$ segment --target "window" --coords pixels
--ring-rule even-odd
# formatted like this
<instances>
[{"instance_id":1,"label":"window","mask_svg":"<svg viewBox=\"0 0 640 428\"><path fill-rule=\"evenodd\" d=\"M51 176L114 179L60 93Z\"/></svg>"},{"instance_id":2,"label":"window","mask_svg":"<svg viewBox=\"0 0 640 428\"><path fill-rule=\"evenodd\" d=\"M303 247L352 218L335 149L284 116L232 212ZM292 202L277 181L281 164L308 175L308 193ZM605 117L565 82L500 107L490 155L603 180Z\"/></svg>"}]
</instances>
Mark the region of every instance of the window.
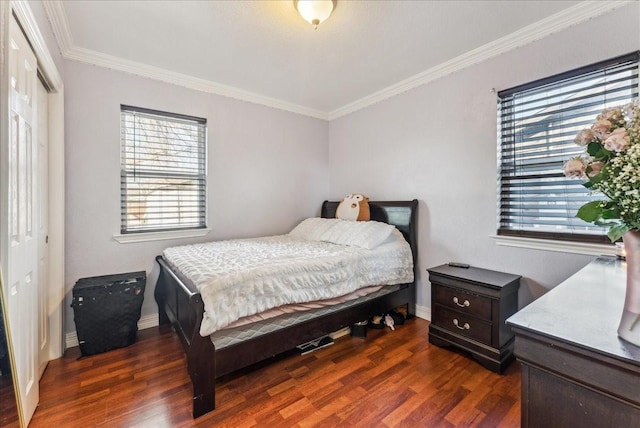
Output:
<instances>
[{"instance_id":1,"label":"window","mask_svg":"<svg viewBox=\"0 0 640 428\"><path fill-rule=\"evenodd\" d=\"M580 130L590 126L599 112L605 108L622 105L638 97L639 80L638 71L640 52L630 54L517 87L499 92L498 117L498 235L590 242L611 243L606 236L606 229L582 221L575 216L578 209L584 203L601 197L584 188L580 180L565 178L562 171L563 165L566 160L584 153L584 149L573 143L574 138Z\"/></svg>"},{"instance_id":2,"label":"window","mask_svg":"<svg viewBox=\"0 0 640 428\"><path fill-rule=\"evenodd\" d=\"M206 228L206 119L198 118L121 105L121 233L154 232L172 230Z\"/></svg>"}]
</instances>

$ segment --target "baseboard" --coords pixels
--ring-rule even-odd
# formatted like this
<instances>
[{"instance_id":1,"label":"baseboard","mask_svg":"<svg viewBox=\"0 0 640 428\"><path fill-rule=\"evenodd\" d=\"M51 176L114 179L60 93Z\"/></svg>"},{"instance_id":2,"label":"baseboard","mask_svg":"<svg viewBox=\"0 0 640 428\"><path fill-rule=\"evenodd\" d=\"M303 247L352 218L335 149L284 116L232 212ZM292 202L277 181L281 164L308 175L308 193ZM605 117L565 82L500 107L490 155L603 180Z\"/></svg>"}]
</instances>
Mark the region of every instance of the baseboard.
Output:
<instances>
[{"instance_id":1,"label":"baseboard","mask_svg":"<svg viewBox=\"0 0 640 428\"><path fill-rule=\"evenodd\" d=\"M152 314L141 317L138 323L139 330L155 327L159 325L158 314ZM431 320L431 311L430 307L425 307L416 305L416 316L429 321ZM76 332L74 331L66 334L65 339L66 349L78 346L78 341ZM350 329L347 327L331 334L334 339L350 334Z\"/></svg>"},{"instance_id":2,"label":"baseboard","mask_svg":"<svg viewBox=\"0 0 640 428\"><path fill-rule=\"evenodd\" d=\"M416 305L416 317L430 321L431 319L431 311L430 307L425 307ZM333 340L350 334L350 327L346 327L331 334Z\"/></svg>"},{"instance_id":3,"label":"baseboard","mask_svg":"<svg viewBox=\"0 0 640 428\"><path fill-rule=\"evenodd\" d=\"M416 316L420 318L424 319L428 321L431 321L431 308L422 306L416 305Z\"/></svg>"},{"instance_id":4,"label":"baseboard","mask_svg":"<svg viewBox=\"0 0 640 428\"><path fill-rule=\"evenodd\" d=\"M138 322L138 329L141 330L158 326L159 324L158 317L158 313L155 314L147 315L140 318ZM66 348L77 347L78 345L78 340L76 331L66 333L65 340Z\"/></svg>"},{"instance_id":5,"label":"baseboard","mask_svg":"<svg viewBox=\"0 0 640 428\"><path fill-rule=\"evenodd\" d=\"M155 314L147 315L143 317L142 316L138 322L138 329L141 330L159 326L159 320L158 315L156 312Z\"/></svg>"}]
</instances>

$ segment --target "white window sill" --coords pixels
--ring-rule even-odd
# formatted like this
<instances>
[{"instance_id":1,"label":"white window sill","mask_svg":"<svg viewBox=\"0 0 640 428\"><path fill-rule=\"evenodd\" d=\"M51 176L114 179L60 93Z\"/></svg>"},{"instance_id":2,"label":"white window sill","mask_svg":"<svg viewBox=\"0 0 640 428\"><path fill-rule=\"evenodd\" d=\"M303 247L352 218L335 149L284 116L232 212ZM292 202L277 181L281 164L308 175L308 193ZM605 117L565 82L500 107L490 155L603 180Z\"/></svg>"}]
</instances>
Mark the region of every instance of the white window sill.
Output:
<instances>
[{"instance_id":1,"label":"white window sill","mask_svg":"<svg viewBox=\"0 0 640 428\"><path fill-rule=\"evenodd\" d=\"M560 252L577 254L592 255L598 256L605 255L615 256L615 244L601 244L585 243L566 241L561 241L529 238L506 236L491 235L497 245L524 248Z\"/></svg>"},{"instance_id":2,"label":"white window sill","mask_svg":"<svg viewBox=\"0 0 640 428\"><path fill-rule=\"evenodd\" d=\"M124 234L117 234L112 237L121 244L152 241L190 238L206 236L210 231L209 227L202 229L195 229L171 231Z\"/></svg>"}]
</instances>

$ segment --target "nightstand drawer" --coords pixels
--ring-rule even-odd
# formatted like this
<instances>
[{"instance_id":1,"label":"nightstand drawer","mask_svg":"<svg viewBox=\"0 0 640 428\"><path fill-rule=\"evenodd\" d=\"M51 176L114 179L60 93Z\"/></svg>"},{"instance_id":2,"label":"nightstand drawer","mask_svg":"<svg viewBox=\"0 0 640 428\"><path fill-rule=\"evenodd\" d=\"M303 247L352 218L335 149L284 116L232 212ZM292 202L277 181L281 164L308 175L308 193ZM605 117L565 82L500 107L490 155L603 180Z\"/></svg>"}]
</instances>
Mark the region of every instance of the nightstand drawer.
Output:
<instances>
[{"instance_id":1,"label":"nightstand drawer","mask_svg":"<svg viewBox=\"0 0 640 428\"><path fill-rule=\"evenodd\" d=\"M433 283L431 287L435 287L435 303L454 309L463 313L472 315L486 320L491 321L491 317L492 303L490 298L469 293L464 292L460 290L441 286Z\"/></svg>"},{"instance_id":2,"label":"nightstand drawer","mask_svg":"<svg viewBox=\"0 0 640 428\"><path fill-rule=\"evenodd\" d=\"M431 287L432 320L429 330L429 342L442 347L451 346L458 347L468 352L482 364L491 370L500 374L513 359L514 334L505 322L507 318L517 311L518 304L517 299L520 276L506 273L473 267L462 268L446 264L428 269Z\"/></svg>"},{"instance_id":3,"label":"nightstand drawer","mask_svg":"<svg viewBox=\"0 0 640 428\"><path fill-rule=\"evenodd\" d=\"M491 346L491 324L485 321L464 314L457 311L451 310L439 305L434 306L435 312L433 315L433 324L451 331L478 341Z\"/></svg>"}]
</instances>

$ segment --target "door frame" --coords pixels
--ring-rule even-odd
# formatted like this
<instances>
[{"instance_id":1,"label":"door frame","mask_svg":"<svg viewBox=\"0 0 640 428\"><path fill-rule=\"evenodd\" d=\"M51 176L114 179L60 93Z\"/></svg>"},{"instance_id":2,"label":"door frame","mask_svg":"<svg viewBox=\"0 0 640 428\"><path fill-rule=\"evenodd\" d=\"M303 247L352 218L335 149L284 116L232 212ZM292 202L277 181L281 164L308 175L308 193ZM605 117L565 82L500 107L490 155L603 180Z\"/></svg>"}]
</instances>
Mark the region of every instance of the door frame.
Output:
<instances>
[{"instance_id":1,"label":"door frame","mask_svg":"<svg viewBox=\"0 0 640 428\"><path fill-rule=\"evenodd\" d=\"M9 142L9 105L8 58L9 22L14 12L33 49L38 62L38 69L49 89L48 100L49 115L48 119L49 135L49 273L47 281L49 285L49 360L61 357L65 349L63 317L65 297L64 251L65 247L65 230L64 215L65 211L64 150L64 87L62 78L52 57L32 11L27 2L13 0L10 2L0 1L0 21L2 30L0 34L0 140ZM8 187L0 184L0 225L7 224L8 212ZM6 170L5 165L7 161L7 148L4 144L0 149L0 183L7 183ZM6 233L0 233L0 260L6 273L6 256L4 252L8 244Z\"/></svg>"}]
</instances>

